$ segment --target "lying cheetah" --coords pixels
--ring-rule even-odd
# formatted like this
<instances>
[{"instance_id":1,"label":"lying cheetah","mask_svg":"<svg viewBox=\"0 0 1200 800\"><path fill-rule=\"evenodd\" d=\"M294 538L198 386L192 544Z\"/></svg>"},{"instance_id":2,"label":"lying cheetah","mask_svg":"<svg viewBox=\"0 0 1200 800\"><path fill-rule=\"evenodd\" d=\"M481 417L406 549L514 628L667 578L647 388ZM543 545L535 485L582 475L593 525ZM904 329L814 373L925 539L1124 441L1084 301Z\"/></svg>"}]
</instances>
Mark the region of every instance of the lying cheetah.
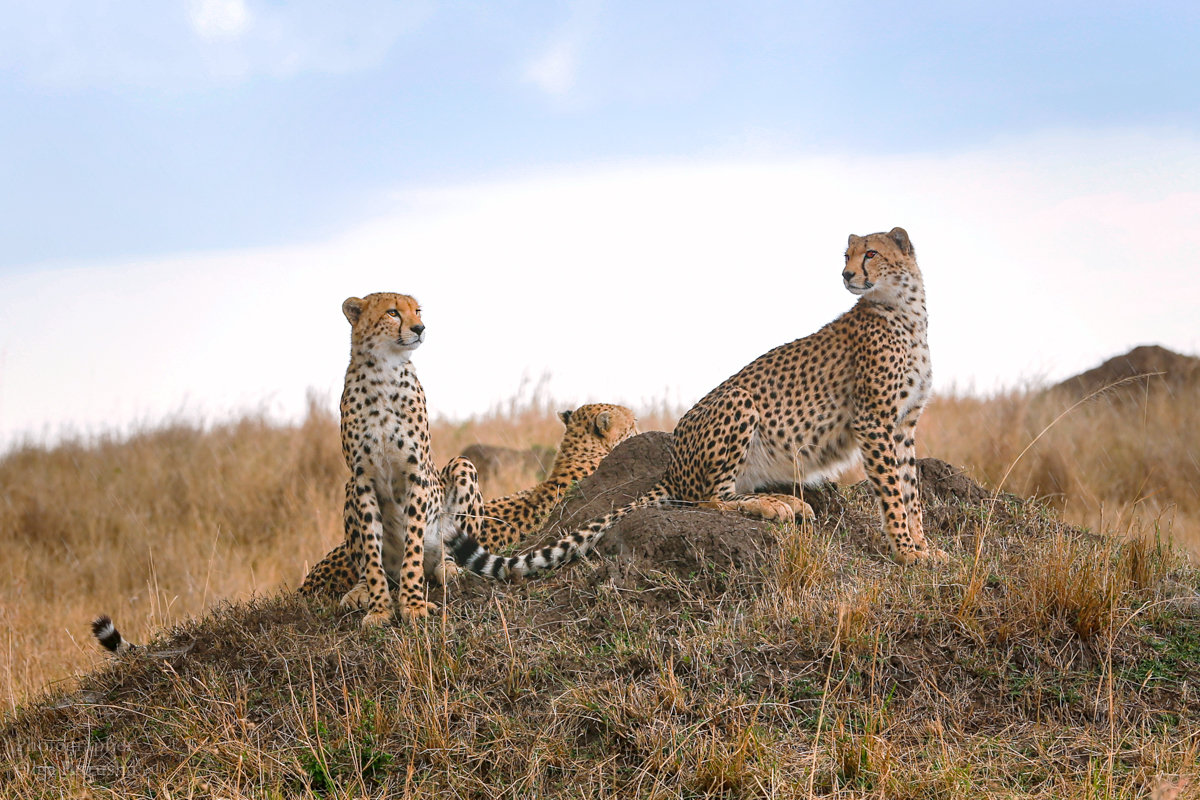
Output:
<instances>
[{"instance_id":1,"label":"lying cheetah","mask_svg":"<svg viewBox=\"0 0 1200 800\"><path fill-rule=\"evenodd\" d=\"M552 467L545 481L536 486L503 498L494 499L484 504L479 543L487 548L498 549L519 540L537 529L573 484L594 472L600 462L617 444L638 433L635 416L631 410L620 405L586 404L574 411L562 411L559 416L566 428ZM357 574L347 543L343 541L309 572L298 593L305 596L332 595L341 596L354 586Z\"/></svg>"},{"instance_id":2,"label":"lying cheetah","mask_svg":"<svg viewBox=\"0 0 1200 800\"><path fill-rule=\"evenodd\" d=\"M927 544L923 530L915 460L916 422L930 394L931 376L924 287L911 241L901 227L888 232L849 237L842 276L846 289L860 298L853 308L817 332L769 351L713 390L683 416L674 431L674 453L661 482L648 493L545 548L478 568L471 565L491 555L481 548L460 564L496 578L530 576L559 566L586 553L610 526L637 508L683 502L784 522L813 515L804 501L788 495L751 493L756 486L794 482L811 484L838 473L861 457L881 504L883 526L893 558L904 565L922 559L945 559L945 554Z\"/></svg>"}]
</instances>

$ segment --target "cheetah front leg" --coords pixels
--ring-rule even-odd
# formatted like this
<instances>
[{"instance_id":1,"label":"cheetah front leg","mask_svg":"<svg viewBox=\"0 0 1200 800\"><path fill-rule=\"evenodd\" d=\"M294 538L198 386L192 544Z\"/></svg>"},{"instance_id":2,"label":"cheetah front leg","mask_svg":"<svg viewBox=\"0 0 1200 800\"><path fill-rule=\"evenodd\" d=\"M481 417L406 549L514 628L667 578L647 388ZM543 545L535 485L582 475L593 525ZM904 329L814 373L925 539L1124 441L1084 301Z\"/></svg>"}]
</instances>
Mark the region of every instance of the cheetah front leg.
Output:
<instances>
[{"instance_id":1,"label":"cheetah front leg","mask_svg":"<svg viewBox=\"0 0 1200 800\"><path fill-rule=\"evenodd\" d=\"M699 483L707 488L706 497L697 497L699 507L735 511L750 516L782 523L794 522L797 517L810 521L814 516L811 507L800 498L781 494L739 494L736 489L737 479L744 465L751 442L758 428L760 417L750 392L734 387L694 420L696 428L715 438L721 443L697 465L705 474L694 481L683 480L680 484Z\"/></svg>"},{"instance_id":2,"label":"cheetah front leg","mask_svg":"<svg viewBox=\"0 0 1200 800\"><path fill-rule=\"evenodd\" d=\"M931 556L918 523L917 538L910 527L906 505L903 498L895 440L896 426L880 420L864 420L855 422L854 428L859 441L865 471L879 498L884 532L887 536L891 555L899 564L909 564Z\"/></svg>"},{"instance_id":3,"label":"cheetah front leg","mask_svg":"<svg viewBox=\"0 0 1200 800\"><path fill-rule=\"evenodd\" d=\"M920 498L918 470L916 460L915 436L920 410L914 409L901 418L892 438L895 446L901 492L901 499L905 507L909 533L918 548L918 552L924 552L929 559L940 562L948 560L948 555L943 551L930 544L924 535L922 503Z\"/></svg>"},{"instance_id":4,"label":"cheetah front leg","mask_svg":"<svg viewBox=\"0 0 1200 800\"><path fill-rule=\"evenodd\" d=\"M400 574L400 613L405 620L413 621L426 617L438 607L427 601L425 595L424 556L424 539L427 527L432 523L430 516L434 510L431 501L432 493L425 478L413 476L409 479L407 497L399 499L399 505L406 517L404 551Z\"/></svg>"},{"instance_id":5,"label":"cheetah front leg","mask_svg":"<svg viewBox=\"0 0 1200 800\"><path fill-rule=\"evenodd\" d=\"M369 480L361 476L353 477L355 530L352 534L352 549L354 539L358 539L359 578L354 587L342 598L341 605L345 607L367 607L367 613L362 623L364 627L375 627L388 623L392 614L392 601L383 564L384 527L380 504L374 487Z\"/></svg>"}]
</instances>

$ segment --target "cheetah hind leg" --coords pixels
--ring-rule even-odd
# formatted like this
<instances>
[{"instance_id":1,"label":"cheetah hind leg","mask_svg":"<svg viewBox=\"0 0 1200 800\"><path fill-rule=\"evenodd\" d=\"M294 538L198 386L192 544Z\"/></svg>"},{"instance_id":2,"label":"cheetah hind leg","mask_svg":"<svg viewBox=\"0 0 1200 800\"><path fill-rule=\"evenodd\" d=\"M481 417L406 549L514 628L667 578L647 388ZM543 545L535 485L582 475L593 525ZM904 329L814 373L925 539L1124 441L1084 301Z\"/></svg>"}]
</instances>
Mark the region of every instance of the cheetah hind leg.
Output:
<instances>
[{"instance_id":1,"label":"cheetah hind leg","mask_svg":"<svg viewBox=\"0 0 1200 800\"><path fill-rule=\"evenodd\" d=\"M702 508L733 511L749 516L782 523L794 522L797 516L805 520L813 519L812 509L806 502L794 496L779 494L740 494L736 492L738 465L744 462L756 439L760 418L752 394L739 387L734 387L712 397L710 404L689 411L676 430L677 448L681 446L680 442L690 440L699 444L696 432L706 430L724 434L723 449L698 468L698 474L675 476L680 483L711 487L711 499L697 503Z\"/></svg>"},{"instance_id":2,"label":"cheetah hind leg","mask_svg":"<svg viewBox=\"0 0 1200 800\"><path fill-rule=\"evenodd\" d=\"M749 494L699 503L699 507L736 512L749 516L782 523L790 523L799 519L806 522L811 522L815 515L810 505L802 499L790 495L776 494Z\"/></svg>"},{"instance_id":3,"label":"cheetah hind leg","mask_svg":"<svg viewBox=\"0 0 1200 800\"><path fill-rule=\"evenodd\" d=\"M443 486L445 510L457 531L452 529L448 531L450 539L457 539L458 532L480 542L485 508L479 484L478 473L473 463L465 457L459 456L450 460L440 473L439 478ZM432 570L432 574L444 587L458 575L461 569L455 561L451 547L442 547L442 561ZM443 534L443 545L448 541Z\"/></svg>"}]
</instances>

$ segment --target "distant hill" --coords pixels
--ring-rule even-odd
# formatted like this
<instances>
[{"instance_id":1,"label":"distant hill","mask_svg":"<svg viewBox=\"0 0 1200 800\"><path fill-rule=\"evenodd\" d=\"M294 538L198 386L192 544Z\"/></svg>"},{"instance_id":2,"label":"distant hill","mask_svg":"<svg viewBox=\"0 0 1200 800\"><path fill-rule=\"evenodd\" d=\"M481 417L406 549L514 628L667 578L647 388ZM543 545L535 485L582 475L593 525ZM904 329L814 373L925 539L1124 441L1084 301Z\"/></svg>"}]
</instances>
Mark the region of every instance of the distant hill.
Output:
<instances>
[{"instance_id":1,"label":"distant hill","mask_svg":"<svg viewBox=\"0 0 1200 800\"><path fill-rule=\"evenodd\" d=\"M1150 376L1123 384L1116 391L1142 390L1147 387L1172 389L1200 384L1200 358L1181 354L1157 345L1143 345L1135 348L1125 354L1113 357L1100 365L1056 384L1052 389L1065 392L1078 397L1083 397L1120 381L1143 375Z\"/></svg>"}]
</instances>

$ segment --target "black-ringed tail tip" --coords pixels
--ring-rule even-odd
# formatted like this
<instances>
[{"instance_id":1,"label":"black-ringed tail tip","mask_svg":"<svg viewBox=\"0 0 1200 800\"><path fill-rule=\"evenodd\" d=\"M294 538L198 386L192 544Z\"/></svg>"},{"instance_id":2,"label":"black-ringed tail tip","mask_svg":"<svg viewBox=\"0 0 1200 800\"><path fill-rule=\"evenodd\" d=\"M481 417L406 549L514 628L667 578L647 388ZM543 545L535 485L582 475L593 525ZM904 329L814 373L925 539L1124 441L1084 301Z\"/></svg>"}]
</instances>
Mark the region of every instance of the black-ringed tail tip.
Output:
<instances>
[{"instance_id":1,"label":"black-ringed tail tip","mask_svg":"<svg viewBox=\"0 0 1200 800\"><path fill-rule=\"evenodd\" d=\"M121 653L135 647L122 637L121 633L115 627L110 617L103 615L96 618L92 624L92 631L99 644L109 651L116 653Z\"/></svg>"}]
</instances>

